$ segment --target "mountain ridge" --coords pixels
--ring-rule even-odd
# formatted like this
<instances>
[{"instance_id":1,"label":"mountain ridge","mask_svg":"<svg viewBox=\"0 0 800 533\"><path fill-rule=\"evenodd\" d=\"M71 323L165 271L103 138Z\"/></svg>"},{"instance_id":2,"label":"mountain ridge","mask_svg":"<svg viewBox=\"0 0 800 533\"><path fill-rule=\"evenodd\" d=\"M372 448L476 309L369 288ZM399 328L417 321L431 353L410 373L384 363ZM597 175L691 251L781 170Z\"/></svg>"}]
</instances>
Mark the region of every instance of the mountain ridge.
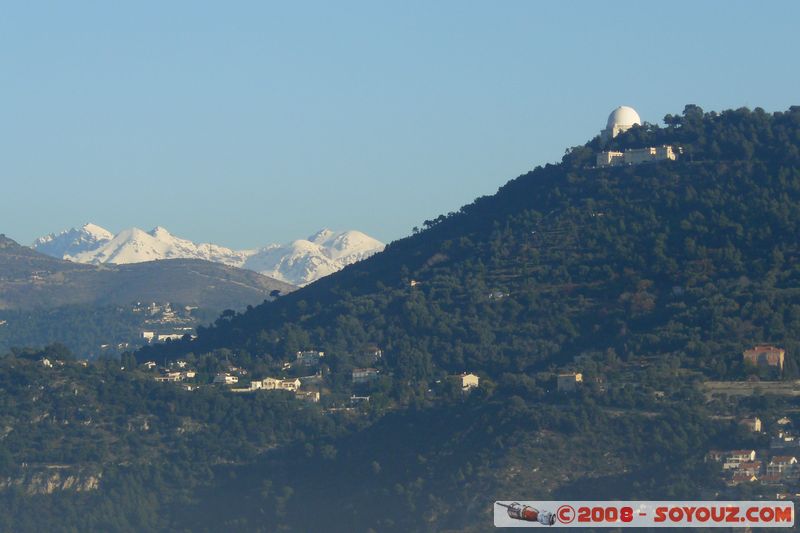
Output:
<instances>
[{"instance_id":1,"label":"mountain ridge","mask_svg":"<svg viewBox=\"0 0 800 533\"><path fill-rule=\"evenodd\" d=\"M171 259L123 265L108 264L90 265L55 258L21 245L0 234L0 309L26 309L51 308L68 305L85 304L103 305L126 304L137 301L168 301L211 309L242 308L271 298L275 290L283 294L293 291L297 287L251 271L198 259Z\"/></svg>"},{"instance_id":2,"label":"mountain ridge","mask_svg":"<svg viewBox=\"0 0 800 533\"><path fill-rule=\"evenodd\" d=\"M59 233L51 233L32 242L31 248L51 256L79 263L92 264L110 263L126 264L165 259L200 259L255 271L281 281L298 286L306 285L382 250L386 245L363 233L355 230L336 232L327 228L320 230L306 239L299 239L283 245L270 244L255 249L237 250L210 243L198 243L175 236L162 226L158 226L147 232L135 227L122 230L115 235L103 228L89 222L79 228L72 228Z\"/></svg>"}]
</instances>

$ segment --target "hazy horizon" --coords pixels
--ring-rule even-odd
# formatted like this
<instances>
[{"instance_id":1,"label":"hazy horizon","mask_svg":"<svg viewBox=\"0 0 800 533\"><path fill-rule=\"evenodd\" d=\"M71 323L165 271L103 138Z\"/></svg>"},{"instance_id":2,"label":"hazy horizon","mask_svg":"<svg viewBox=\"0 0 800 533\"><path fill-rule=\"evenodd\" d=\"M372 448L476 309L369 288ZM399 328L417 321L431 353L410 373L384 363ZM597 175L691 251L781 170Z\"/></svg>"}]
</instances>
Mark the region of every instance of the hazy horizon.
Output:
<instances>
[{"instance_id":1,"label":"hazy horizon","mask_svg":"<svg viewBox=\"0 0 800 533\"><path fill-rule=\"evenodd\" d=\"M92 224L108 231L115 236L124 231L132 229L137 229L149 233L159 227L166 229L169 233L175 237L183 239L188 239L186 236L176 233L170 228L160 224L150 227L144 227L135 225L122 228L113 228L95 221L87 221L69 227L54 230L38 236L28 242L21 241L8 234L5 235L20 244L30 247L37 239L51 235L57 236L62 233L75 229L79 229L88 224ZM208 243L226 247L235 250L253 250L268 245L281 245L290 243L297 240L306 240L321 231L328 230L335 232L352 231L360 231L372 237L373 236L356 228L341 228L321 227L309 233L296 236L286 241L275 241L267 240L255 246L243 248L238 248L234 246L229 246L223 242L216 242L200 239L189 239L198 244Z\"/></svg>"}]
</instances>

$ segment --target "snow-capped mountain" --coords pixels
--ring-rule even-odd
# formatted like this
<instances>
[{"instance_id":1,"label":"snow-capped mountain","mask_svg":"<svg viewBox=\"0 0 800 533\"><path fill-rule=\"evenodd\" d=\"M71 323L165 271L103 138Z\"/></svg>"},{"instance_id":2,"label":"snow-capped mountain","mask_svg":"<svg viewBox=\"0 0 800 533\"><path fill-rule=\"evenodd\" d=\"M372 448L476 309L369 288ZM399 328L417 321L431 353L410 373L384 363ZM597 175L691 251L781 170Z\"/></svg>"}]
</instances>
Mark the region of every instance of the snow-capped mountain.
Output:
<instances>
[{"instance_id":1,"label":"snow-capped mountain","mask_svg":"<svg viewBox=\"0 0 800 533\"><path fill-rule=\"evenodd\" d=\"M306 239L297 240L285 245L271 244L255 250L236 250L209 243L197 243L174 236L163 227L157 227L148 232L135 228L126 229L115 235L93 223L37 239L32 246L36 250L52 256L77 262L95 264L104 263L127 264L163 259L188 258L201 259L252 270L285 282L303 286L384 249L383 243L359 231L335 232L329 229L323 229Z\"/></svg>"},{"instance_id":2,"label":"snow-capped mountain","mask_svg":"<svg viewBox=\"0 0 800 533\"><path fill-rule=\"evenodd\" d=\"M305 285L383 250L385 244L359 231L334 232L325 228L305 240L297 240L282 246L273 245L259 249L244 262L243 267L283 281L294 280L289 282L298 285Z\"/></svg>"},{"instance_id":3,"label":"snow-capped mountain","mask_svg":"<svg viewBox=\"0 0 800 533\"><path fill-rule=\"evenodd\" d=\"M38 238L31 247L44 254L60 258L76 255L88 251L96 249L114 238L114 234L95 224L88 223L78 228L74 228L58 233L54 233Z\"/></svg>"},{"instance_id":4,"label":"snow-capped mountain","mask_svg":"<svg viewBox=\"0 0 800 533\"><path fill-rule=\"evenodd\" d=\"M163 259L188 258L201 259L236 266L241 265L247 256L245 252L240 252L212 244L196 244L191 241L173 236L169 231L161 227L157 227L148 232L135 228L124 229L111 239L90 250L85 250L79 253L66 255L61 258L76 262L96 264L103 263L128 264Z\"/></svg>"}]
</instances>

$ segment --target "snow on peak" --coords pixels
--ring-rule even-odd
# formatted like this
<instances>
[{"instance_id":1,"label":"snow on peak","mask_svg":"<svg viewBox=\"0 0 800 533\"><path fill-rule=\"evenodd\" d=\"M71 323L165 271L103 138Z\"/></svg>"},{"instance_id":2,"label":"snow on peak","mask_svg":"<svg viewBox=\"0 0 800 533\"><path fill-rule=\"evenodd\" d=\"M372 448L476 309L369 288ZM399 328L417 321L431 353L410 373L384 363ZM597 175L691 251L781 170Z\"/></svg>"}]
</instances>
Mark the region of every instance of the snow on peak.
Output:
<instances>
[{"instance_id":1,"label":"snow on peak","mask_svg":"<svg viewBox=\"0 0 800 533\"><path fill-rule=\"evenodd\" d=\"M335 233L329 228L323 228L314 234L310 236L307 240L316 244L320 244L327 240L329 237Z\"/></svg>"},{"instance_id":2,"label":"snow on peak","mask_svg":"<svg viewBox=\"0 0 800 533\"><path fill-rule=\"evenodd\" d=\"M384 247L383 243L359 231L352 230L333 234L322 244L328 251L328 255L335 259L344 259L348 261L348 264L367 257L383 249Z\"/></svg>"},{"instance_id":3,"label":"snow on peak","mask_svg":"<svg viewBox=\"0 0 800 533\"><path fill-rule=\"evenodd\" d=\"M157 226L147 233L152 236L158 239L172 238L171 233L165 228L161 226Z\"/></svg>"},{"instance_id":4,"label":"snow on peak","mask_svg":"<svg viewBox=\"0 0 800 533\"><path fill-rule=\"evenodd\" d=\"M290 242L288 247L298 252L324 253L322 247L316 243L312 241L301 239Z\"/></svg>"},{"instance_id":5,"label":"snow on peak","mask_svg":"<svg viewBox=\"0 0 800 533\"><path fill-rule=\"evenodd\" d=\"M87 223L79 228L73 228L56 233L51 233L35 240L31 247L42 253L60 258L94 249L113 238L114 234L99 226L91 223Z\"/></svg>"},{"instance_id":6,"label":"snow on peak","mask_svg":"<svg viewBox=\"0 0 800 533\"><path fill-rule=\"evenodd\" d=\"M94 236L98 240L109 240L113 238L114 234L104 228L92 223L86 223L80 228L85 234Z\"/></svg>"},{"instance_id":7,"label":"snow on peak","mask_svg":"<svg viewBox=\"0 0 800 533\"><path fill-rule=\"evenodd\" d=\"M383 250L386 245L358 231L335 232L326 228L310 236L308 240L296 240L286 245L266 247L258 251L246 260L244 267L292 284L303 286Z\"/></svg>"},{"instance_id":8,"label":"snow on peak","mask_svg":"<svg viewBox=\"0 0 800 533\"><path fill-rule=\"evenodd\" d=\"M95 249L68 258L72 260L84 263L110 263L125 264L164 259L189 258L202 259L237 266L244 261L246 254L213 244L197 244L191 241L173 236L169 231L159 225L148 233L138 228L131 228L121 231L114 238Z\"/></svg>"},{"instance_id":9,"label":"snow on peak","mask_svg":"<svg viewBox=\"0 0 800 533\"><path fill-rule=\"evenodd\" d=\"M196 243L173 235L166 228L158 226L147 232L135 227L123 230L115 235L94 224L87 224L78 229L74 228L58 234L51 234L36 240L32 246L42 253L82 263L112 263L123 264L174 258L196 258L249 269L295 285L305 285L384 249L384 244L358 230L338 232L325 228L305 239L296 240L284 245L270 244L254 250L235 250L209 243Z\"/></svg>"}]
</instances>

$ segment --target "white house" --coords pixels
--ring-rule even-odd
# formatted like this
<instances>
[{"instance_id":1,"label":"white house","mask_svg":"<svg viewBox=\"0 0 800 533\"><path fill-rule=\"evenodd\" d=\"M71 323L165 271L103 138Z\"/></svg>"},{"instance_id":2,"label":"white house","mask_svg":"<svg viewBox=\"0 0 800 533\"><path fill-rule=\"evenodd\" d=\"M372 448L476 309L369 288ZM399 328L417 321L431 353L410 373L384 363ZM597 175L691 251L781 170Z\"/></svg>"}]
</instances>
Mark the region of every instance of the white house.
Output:
<instances>
[{"instance_id":1,"label":"white house","mask_svg":"<svg viewBox=\"0 0 800 533\"><path fill-rule=\"evenodd\" d=\"M312 350L308 350L304 351L298 351L296 354L296 363L302 366L310 367L319 365L320 361L324 356L324 352L320 351Z\"/></svg>"},{"instance_id":2,"label":"white house","mask_svg":"<svg viewBox=\"0 0 800 533\"><path fill-rule=\"evenodd\" d=\"M767 465L766 471L767 475L776 475L784 478L793 476L797 469L797 460L795 456L774 456Z\"/></svg>"},{"instance_id":3,"label":"white house","mask_svg":"<svg viewBox=\"0 0 800 533\"><path fill-rule=\"evenodd\" d=\"M755 450L733 450L728 452L723 465L723 469L734 469L738 468L740 464L754 461L756 457L756 453Z\"/></svg>"},{"instance_id":4,"label":"white house","mask_svg":"<svg viewBox=\"0 0 800 533\"><path fill-rule=\"evenodd\" d=\"M363 354L374 362L380 360L382 357L382 350L376 345L368 345L363 349Z\"/></svg>"},{"instance_id":5,"label":"white house","mask_svg":"<svg viewBox=\"0 0 800 533\"><path fill-rule=\"evenodd\" d=\"M313 403L318 403L320 398L320 393L317 391L296 391L295 396L297 399Z\"/></svg>"},{"instance_id":6,"label":"white house","mask_svg":"<svg viewBox=\"0 0 800 533\"><path fill-rule=\"evenodd\" d=\"M472 373L465 373L467 372L450 377L456 380L460 385L463 391L467 391L473 388L479 387L479 383L480 377Z\"/></svg>"},{"instance_id":7,"label":"white house","mask_svg":"<svg viewBox=\"0 0 800 533\"><path fill-rule=\"evenodd\" d=\"M302 382L298 378L292 379L279 379L268 377L261 381L262 385L261 388L268 390L286 390L294 392L298 390Z\"/></svg>"},{"instance_id":8,"label":"white house","mask_svg":"<svg viewBox=\"0 0 800 533\"><path fill-rule=\"evenodd\" d=\"M644 163L677 159L677 152L672 146L666 145L632 149L627 149L623 152L617 151L605 151L601 152L596 155L596 167L602 167L628 165L636 165Z\"/></svg>"},{"instance_id":9,"label":"white house","mask_svg":"<svg viewBox=\"0 0 800 533\"><path fill-rule=\"evenodd\" d=\"M218 384L222 384L229 385L238 383L239 377L235 376L228 373L217 373L214 378L213 383Z\"/></svg>"},{"instance_id":10,"label":"white house","mask_svg":"<svg viewBox=\"0 0 800 533\"><path fill-rule=\"evenodd\" d=\"M183 334L161 334L157 335L157 337L158 342L163 342L167 340L180 340L183 336Z\"/></svg>"},{"instance_id":11,"label":"white house","mask_svg":"<svg viewBox=\"0 0 800 533\"><path fill-rule=\"evenodd\" d=\"M571 372L557 375L557 390L564 392L573 392L578 386L578 384L583 382L583 377L581 373Z\"/></svg>"},{"instance_id":12,"label":"white house","mask_svg":"<svg viewBox=\"0 0 800 533\"><path fill-rule=\"evenodd\" d=\"M366 383L376 379L379 377L379 371L374 368L357 368L352 370L352 383L357 384Z\"/></svg>"},{"instance_id":13,"label":"white house","mask_svg":"<svg viewBox=\"0 0 800 533\"><path fill-rule=\"evenodd\" d=\"M154 380L158 382L177 382L183 379L182 373L178 371L168 371L159 376L155 376Z\"/></svg>"}]
</instances>

